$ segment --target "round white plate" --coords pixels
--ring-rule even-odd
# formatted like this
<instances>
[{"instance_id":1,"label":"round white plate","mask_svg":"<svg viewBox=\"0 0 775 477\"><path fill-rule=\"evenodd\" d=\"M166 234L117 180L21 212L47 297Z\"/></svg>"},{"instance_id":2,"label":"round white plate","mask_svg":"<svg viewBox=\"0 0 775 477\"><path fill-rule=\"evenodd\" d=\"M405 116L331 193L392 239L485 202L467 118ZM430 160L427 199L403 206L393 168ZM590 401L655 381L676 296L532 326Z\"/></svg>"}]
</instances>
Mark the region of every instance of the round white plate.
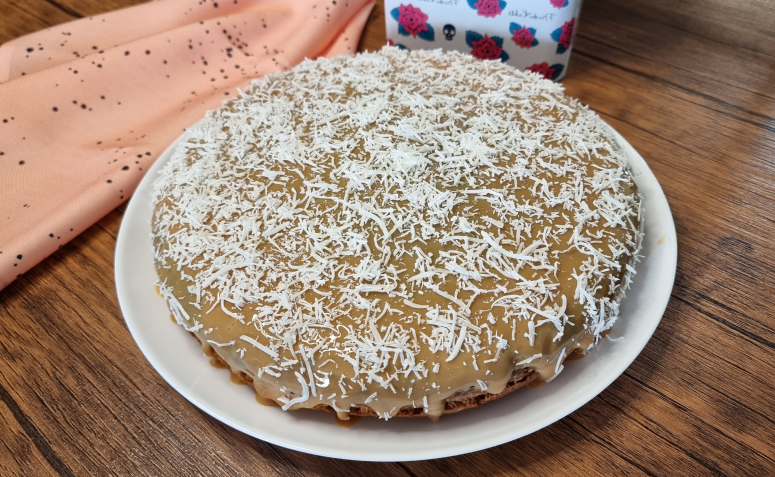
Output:
<instances>
[{"instance_id":1,"label":"round white plate","mask_svg":"<svg viewBox=\"0 0 775 477\"><path fill-rule=\"evenodd\" d=\"M617 139L625 151L644 201L645 233L642 262L638 264L633 286L623 303L620 317L609 336L617 341L605 338L584 359L566 362L564 371L554 380L537 388L525 388L497 401L458 414L443 416L437 424L427 419L393 419L386 421L366 417L348 429L338 426L332 414L305 410L289 412L256 404L251 387L232 384L227 370L211 367L196 340L171 321L166 303L155 291L157 276L154 266L151 239L152 189L160 168L171 156L177 142L162 155L139 186L127 208L118 237L115 264L118 299L130 332L151 364L170 385L192 403L215 418L249 435L280 446L312 454L345 459L371 461L405 461L446 457L485 449L525 436L559 420L592 399L623 373L643 349L658 325L669 300L676 270L677 246L674 224L666 198L658 182L641 156L616 132Z\"/></svg>"}]
</instances>

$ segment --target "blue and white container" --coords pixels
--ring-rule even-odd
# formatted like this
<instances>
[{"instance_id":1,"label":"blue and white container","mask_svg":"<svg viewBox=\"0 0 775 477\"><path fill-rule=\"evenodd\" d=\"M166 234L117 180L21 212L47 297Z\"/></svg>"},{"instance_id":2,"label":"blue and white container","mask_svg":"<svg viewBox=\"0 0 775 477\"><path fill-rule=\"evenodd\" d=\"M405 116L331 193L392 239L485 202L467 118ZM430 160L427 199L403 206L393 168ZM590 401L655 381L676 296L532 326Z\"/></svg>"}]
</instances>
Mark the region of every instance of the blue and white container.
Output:
<instances>
[{"instance_id":1,"label":"blue and white container","mask_svg":"<svg viewBox=\"0 0 775 477\"><path fill-rule=\"evenodd\" d=\"M435 49L454 50L470 53L482 59L499 59L519 69L535 71L552 80L559 80L565 75L578 23L582 0L385 0L386 25L388 43L407 49Z\"/></svg>"}]
</instances>

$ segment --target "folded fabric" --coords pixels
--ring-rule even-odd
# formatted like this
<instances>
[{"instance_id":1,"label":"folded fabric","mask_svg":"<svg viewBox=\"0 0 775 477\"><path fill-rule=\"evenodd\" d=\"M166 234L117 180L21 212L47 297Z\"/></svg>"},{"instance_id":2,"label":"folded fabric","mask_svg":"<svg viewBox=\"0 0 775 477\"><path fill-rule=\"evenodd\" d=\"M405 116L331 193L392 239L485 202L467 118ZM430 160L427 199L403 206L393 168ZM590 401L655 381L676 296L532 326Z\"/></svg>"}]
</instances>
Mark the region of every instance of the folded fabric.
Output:
<instances>
[{"instance_id":1,"label":"folded fabric","mask_svg":"<svg viewBox=\"0 0 775 477\"><path fill-rule=\"evenodd\" d=\"M127 199L153 162L183 131L257 77L291 67L306 58L354 53L374 0L232 0L161 0L65 24L13 40L0 47L0 290Z\"/></svg>"}]
</instances>

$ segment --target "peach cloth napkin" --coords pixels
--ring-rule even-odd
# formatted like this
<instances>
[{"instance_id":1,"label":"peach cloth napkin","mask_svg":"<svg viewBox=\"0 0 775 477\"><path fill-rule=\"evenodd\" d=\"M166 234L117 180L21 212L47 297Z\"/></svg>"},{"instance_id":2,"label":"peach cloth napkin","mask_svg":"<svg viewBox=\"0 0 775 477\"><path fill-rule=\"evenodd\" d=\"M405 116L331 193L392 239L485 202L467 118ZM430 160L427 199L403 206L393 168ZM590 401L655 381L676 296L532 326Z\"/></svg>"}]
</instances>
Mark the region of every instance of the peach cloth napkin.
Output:
<instances>
[{"instance_id":1,"label":"peach cloth napkin","mask_svg":"<svg viewBox=\"0 0 775 477\"><path fill-rule=\"evenodd\" d=\"M307 58L354 53L374 0L158 0L130 8L65 24L13 40L0 47L0 290L112 210L128 198L153 162L183 131L257 77L288 68Z\"/></svg>"}]
</instances>

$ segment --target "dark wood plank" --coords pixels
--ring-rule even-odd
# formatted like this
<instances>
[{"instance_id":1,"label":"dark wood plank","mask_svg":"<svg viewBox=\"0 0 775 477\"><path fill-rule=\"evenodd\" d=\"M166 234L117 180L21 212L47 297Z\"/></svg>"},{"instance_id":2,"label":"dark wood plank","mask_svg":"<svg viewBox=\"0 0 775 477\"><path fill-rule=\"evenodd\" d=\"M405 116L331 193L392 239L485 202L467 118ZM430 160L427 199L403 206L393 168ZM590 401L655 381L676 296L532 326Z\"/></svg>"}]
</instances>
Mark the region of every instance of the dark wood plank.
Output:
<instances>
[{"instance_id":1,"label":"dark wood plank","mask_svg":"<svg viewBox=\"0 0 775 477\"><path fill-rule=\"evenodd\" d=\"M749 313L754 307L761 311L775 311L771 298L775 289L773 281L760 281L759 277L773 273L773 223L760 218L770 216L774 193L775 171L762 164L764 156L775 153L775 145L758 127L743 120L721 116L684 90L659 84L650 79L601 62L592 57L578 55L574 58L575 76L566 83L568 92L590 105L629 137L655 171L667 194L680 231L679 246L683 245L682 237L691 240L691 246L680 254L682 264L687 257L685 253L694 254L698 261L689 273L679 268L678 283L684 275L696 280L705 277L708 281L694 287L710 299L723 303L739 312L733 321L748 332L760 335L768 342L775 342L771 313ZM612 93L609 86L611 80L620 83L620 88ZM618 101L614 95L628 99ZM582 76L583 83L573 80ZM648 142L639 139L648 136ZM693 183L698 187L685 187Z\"/></svg>"},{"instance_id":2,"label":"dark wood plank","mask_svg":"<svg viewBox=\"0 0 775 477\"><path fill-rule=\"evenodd\" d=\"M236 476L252 472L262 475L304 475L297 453L280 449L249 437L225 426L199 411L171 389L153 370L136 347L118 311L117 300L109 279L112 275L112 252L121 215L115 211L4 291L0 311L3 316L27 316L26 320L9 331L3 347L6 363L13 363L0 374L0 385L14 390L14 399L29 420L36 423L61 462L75 475L101 474L108 467L120 475L193 475L205 469L217 469ZM306 469L331 467L329 462L304 456ZM405 475L404 471L395 465L385 464L382 475ZM107 284L91 280L92 276L108 277ZM39 294L29 294L30 287L49 291Z\"/></svg>"},{"instance_id":3,"label":"dark wood plank","mask_svg":"<svg viewBox=\"0 0 775 477\"><path fill-rule=\"evenodd\" d=\"M0 474L9 476L38 475L42 476L53 475L58 475L50 463L51 452L41 440L42 438L34 425L23 412L4 387L0 389ZM49 462L42 453L46 452L49 458ZM39 449L42 444L43 452ZM53 466L57 465L55 460Z\"/></svg>"},{"instance_id":4,"label":"dark wood plank","mask_svg":"<svg viewBox=\"0 0 775 477\"><path fill-rule=\"evenodd\" d=\"M688 36L698 37L716 43L730 45L740 50L746 49L775 56L775 46L772 42L772 32L775 25L775 4L767 0L757 0L745 2L738 2L723 0L695 1L676 2L672 0L662 0L631 2L624 0L613 0L616 4L625 8L625 12L621 16L623 20L628 16L637 16L675 27L687 34L677 37L682 39Z\"/></svg>"},{"instance_id":5,"label":"dark wood plank","mask_svg":"<svg viewBox=\"0 0 775 477\"><path fill-rule=\"evenodd\" d=\"M678 43L675 36L682 34L678 28L643 17L630 14L621 7L602 2L590 3L593 15L583 16L575 51L605 59L618 66L714 99L719 105L750 112L752 117L763 121L772 120L772 111L767 100L775 99L775 86L771 80L771 56L717 42L708 48L709 40L697 36L683 35ZM598 32L611 32L604 35Z\"/></svg>"},{"instance_id":6,"label":"dark wood plank","mask_svg":"<svg viewBox=\"0 0 775 477\"><path fill-rule=\"evenodd\" d=\"M359 51L376 51L383 47L386 43L386 32L384 10L382 4L382 0L377 0L376 4L370 15L359 44Z\"/></svg>"},{"instance_id":7,"label":"dark wood plank","mask_svg":"<svg viewBox=\"0 0 775 477\"><path fill-rule=\"evenodd\" d=\"M56 24L69 21L76 18L63 12L59 9L41 0L33 7L24 1L0 1L0 43L4 43L13 39L48 27Z\"/></svg>"}]
</instances>

